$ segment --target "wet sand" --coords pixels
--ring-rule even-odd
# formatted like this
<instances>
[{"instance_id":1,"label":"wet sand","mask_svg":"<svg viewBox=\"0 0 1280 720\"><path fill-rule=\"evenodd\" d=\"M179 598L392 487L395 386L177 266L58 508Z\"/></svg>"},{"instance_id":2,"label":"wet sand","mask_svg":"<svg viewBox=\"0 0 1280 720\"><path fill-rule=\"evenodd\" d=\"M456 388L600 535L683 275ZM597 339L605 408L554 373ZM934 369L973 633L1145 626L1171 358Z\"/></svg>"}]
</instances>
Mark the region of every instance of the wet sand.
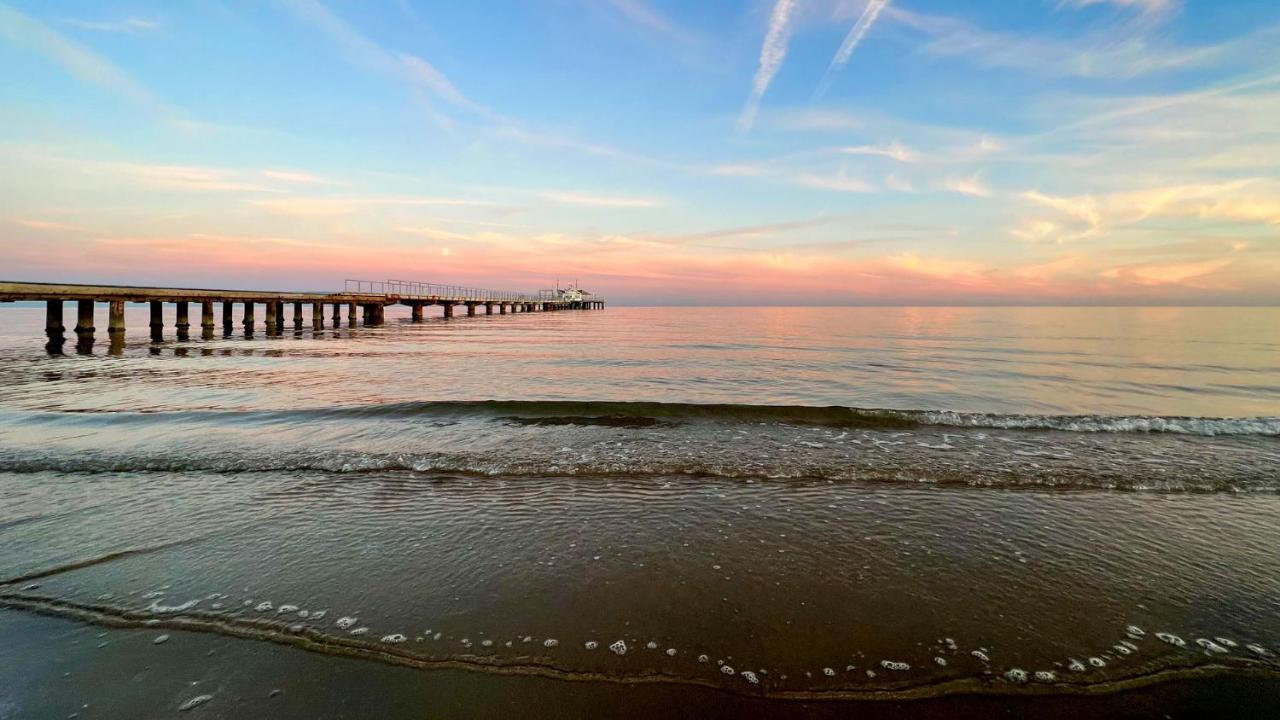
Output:
<instances>
[{"instance_id":1,"label":"wet sand","mask_svg":"<svg viewBox=\"0 0 1280 720\"><path fill-rule=\"evenodd\" d=\"M312 653L284 646L192 632L107 628L57 618L0 610L0 647L6 660L0 667L0 719L186 717L199 718L314 718L533 717L649 718L656 717L952 718L1027 717L1070 719L1144 717L1274 717L1280 714L1280 680L1272 678L1224 677L1177 681L1113 694L1074 697L956 696L922 701L812 702L763 700L706 688L672 685L624 685L483 674L458 670L422 671ZM183 704L207 694L211 699L185 713L177 711ZM154 642L161 634L170 636L163 644Z\"/></svg>"}]
</instances>

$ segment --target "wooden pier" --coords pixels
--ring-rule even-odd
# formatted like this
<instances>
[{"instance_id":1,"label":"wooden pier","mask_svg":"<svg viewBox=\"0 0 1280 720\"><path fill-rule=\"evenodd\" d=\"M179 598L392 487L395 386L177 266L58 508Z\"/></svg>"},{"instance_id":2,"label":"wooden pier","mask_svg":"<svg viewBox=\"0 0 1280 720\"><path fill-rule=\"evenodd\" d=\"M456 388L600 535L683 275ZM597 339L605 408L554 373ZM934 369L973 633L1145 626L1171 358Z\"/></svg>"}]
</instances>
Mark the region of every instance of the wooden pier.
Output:
<instances>
[{"instance_id":1,"label":"wooden pier","mask_svg":"<svg viewBox=\"0 0 1280 720\"><path fill-rule=\"evenodd\" d=\"M283 333L286 326L286 304L292 304L292 329L303 329L303 305L311 306L311 325L314 330L323 329L328 318L335 329L342 326L342 310L346 307L346 326L357 327L357 311L363 326L382 326L387 305L409 305L413 322L423 322L425 306L442 305L445 318L455 317L455 307L464 307L467 316L476 316L482 306L486 315L520 313L605 308L605 299L582 292L541 291L537 293L518 293L450 285L395 280L379 281L347 280L342 291L333 293L235 290L14 282L0 281L0 302L37 301L46 302L46 350L59 354L65 342L64 303L75 302L77 322L74 328L79 351L91 349L94 343L96 303L109 304L107 333L114 348L124 344L126 303L147 303L150 307L150 330L153 343L164 340L163 306L167 303L175 305L177 340L189 340L191 305L199 306L201 338L212 339L219 324L214 304L221 304L220 323L223 337L234 334L236 322L235 305L240 305L240 325L247 337L255 334L257 307L263 308L263 329L268 336ZM326 319L326 307L332 308Z\"/></svg>"}]
</instances>

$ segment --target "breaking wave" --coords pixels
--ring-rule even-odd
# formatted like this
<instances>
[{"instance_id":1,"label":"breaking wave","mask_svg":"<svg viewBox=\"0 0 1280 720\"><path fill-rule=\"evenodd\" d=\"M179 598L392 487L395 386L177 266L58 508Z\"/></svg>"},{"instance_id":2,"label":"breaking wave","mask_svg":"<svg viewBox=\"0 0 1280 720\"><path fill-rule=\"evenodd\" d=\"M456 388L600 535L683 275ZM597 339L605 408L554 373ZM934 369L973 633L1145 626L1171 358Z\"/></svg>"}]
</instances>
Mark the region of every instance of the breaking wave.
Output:
<instances>
[{"instance_id":1,"label":"breaking wave","mask_svg":"<svg viewBox=\"0 0 1280 720\"><path fill-rule=\"evenodd\" d=\"M194 411L155 413L109 413L114 420L136 419L144 422L157 415L186 420L237 420L271 422L329 419L415 418L449 420L484 418L527 424L572 424L632 427L698 422L721 423L772 423L823 427L891 430L932 426L1021 430L1049 430L1084 433L1152 433L1209 436L1280 436L1280 416L1236 417L1065 415L975 413L944 410L909 410L827 406L591 401L487 401L429 401L278 411Z\"/></svg>"}]
</instances>

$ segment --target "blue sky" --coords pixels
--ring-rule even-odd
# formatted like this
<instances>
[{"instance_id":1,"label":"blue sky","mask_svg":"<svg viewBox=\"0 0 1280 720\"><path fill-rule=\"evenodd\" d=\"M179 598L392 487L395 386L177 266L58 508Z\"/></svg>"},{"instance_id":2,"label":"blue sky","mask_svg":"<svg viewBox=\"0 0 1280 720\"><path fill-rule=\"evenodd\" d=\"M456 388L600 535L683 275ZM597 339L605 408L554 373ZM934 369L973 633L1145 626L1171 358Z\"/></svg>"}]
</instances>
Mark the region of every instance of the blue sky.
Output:
<instances>
[{"instance_id":1,"label":"blue sky","mask_svg":"<svg viewBox=\"0 0 1280 720\"><path fill-rule=\"evenodd\" d=\"M0 242L10 279L326 288L348 277L392 277L529 289L572 277L622 301L734 303L1276 303L1280 293L1280 5L1253 0L1010 0L966 3L917 0L778 0L690 3L653 0L528 0L517 2L278 0L267 2L0 2Z\"/></svg>"}]
</instances>

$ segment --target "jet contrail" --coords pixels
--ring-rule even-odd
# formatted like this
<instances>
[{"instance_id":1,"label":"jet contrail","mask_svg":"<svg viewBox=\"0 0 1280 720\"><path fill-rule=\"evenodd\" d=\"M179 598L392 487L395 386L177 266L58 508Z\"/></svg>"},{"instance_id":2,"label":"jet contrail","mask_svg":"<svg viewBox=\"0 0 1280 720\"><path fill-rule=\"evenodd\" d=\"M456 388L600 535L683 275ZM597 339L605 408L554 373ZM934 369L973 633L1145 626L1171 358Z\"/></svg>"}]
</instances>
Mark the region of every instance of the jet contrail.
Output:
<instances>
[{"instance_id":1,"label":"jet contrail","mask_svg":"<svg viewBox=\"0 0 1280 720\"><path fill-rule=\"evenodd\" d=\"M767 33L761 49L758 68L753 80L751 92L738 120L738 133L743 134L749 132L753 124L763 96L774 76L785 60L790 29L791 14L796 0L777 0L773 9Z\"/></svg>"},{"instance_id":2,"label":"jet contrail","mask_svg":"<svg viewBox=\"0 0 1280 720\"><path fill-rule=\"evenodd\" d=\"M831 83L833 74L843 68L878 17L881 12L888 4L890 0L869 0L862 14L848 33L823 76L814 94L815 99L821 98L825 94Z\"/></svg>"}]
</instances>

